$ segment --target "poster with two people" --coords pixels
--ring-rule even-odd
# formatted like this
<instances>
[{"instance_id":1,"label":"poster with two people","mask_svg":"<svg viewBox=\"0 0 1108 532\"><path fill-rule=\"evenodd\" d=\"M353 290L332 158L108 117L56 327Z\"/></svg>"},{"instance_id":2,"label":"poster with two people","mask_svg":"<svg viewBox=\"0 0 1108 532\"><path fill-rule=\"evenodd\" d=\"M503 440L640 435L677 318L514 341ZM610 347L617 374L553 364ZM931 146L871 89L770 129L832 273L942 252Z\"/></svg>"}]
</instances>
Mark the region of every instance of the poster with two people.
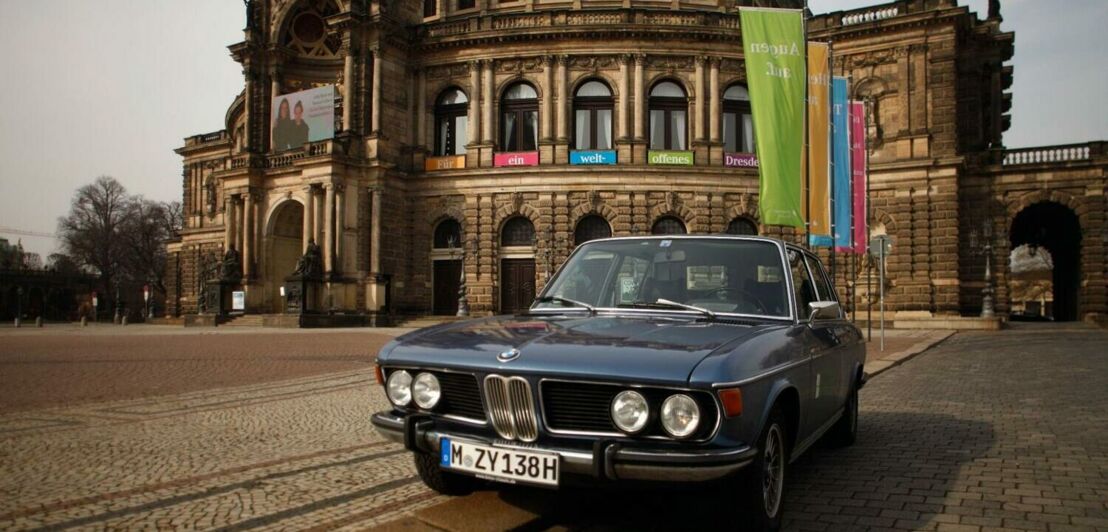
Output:
<instances>
[{"instance_id":1,"label":"poster with two people","mask_svg":"<svg viewBox=\"0 0 1108 532\"><path fill-rule=\"evenodd\" d=\"M271 139L273 151L283 151L303 147L306 143L333 138L334 134L335 100L335 85L327 85L322 87L275 96L272 103Z\"/></svg>"}]
</instances>

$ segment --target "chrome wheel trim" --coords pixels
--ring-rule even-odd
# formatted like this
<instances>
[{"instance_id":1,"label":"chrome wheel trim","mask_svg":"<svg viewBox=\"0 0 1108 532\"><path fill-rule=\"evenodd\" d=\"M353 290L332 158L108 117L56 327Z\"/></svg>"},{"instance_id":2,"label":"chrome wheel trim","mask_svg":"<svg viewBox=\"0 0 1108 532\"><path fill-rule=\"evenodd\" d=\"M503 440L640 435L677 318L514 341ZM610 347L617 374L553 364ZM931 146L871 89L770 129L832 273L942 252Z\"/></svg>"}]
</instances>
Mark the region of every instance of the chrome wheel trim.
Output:
<instances>
[{"instance_id":1,"label":"chrome wheel trim","mask_svg":"<svg viewBox=\"0 0 1108 532\"><path fill-rule=\"evenodd\" d=\"M782 431L775 422L768 430L765 442L765 448L763 458L762 490L765 514L770 518L775 518L780 508L784 483L784 455Z\"/></svg>"}]
</instances>

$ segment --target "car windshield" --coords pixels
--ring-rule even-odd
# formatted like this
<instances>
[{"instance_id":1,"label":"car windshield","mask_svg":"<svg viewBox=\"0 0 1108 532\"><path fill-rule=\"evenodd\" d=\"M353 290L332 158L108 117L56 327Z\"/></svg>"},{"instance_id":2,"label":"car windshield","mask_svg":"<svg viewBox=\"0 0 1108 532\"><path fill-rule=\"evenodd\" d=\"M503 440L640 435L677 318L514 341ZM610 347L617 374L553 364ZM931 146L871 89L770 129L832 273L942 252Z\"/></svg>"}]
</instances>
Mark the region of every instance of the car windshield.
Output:
<instances>
[{"instance_id":1,"label":"car windshield","mask_svg":"<svg viewBox=\"0 0 1108 532\"><path fill-rule=\"evenodd\" d=\"M532 308L566 311L589 311L586 307L564 303L568 300L599 308L636 308L691 311L681 306L697 307L705 316L719 313L786 318L790 316L784 267L778 246L770 241L717 238L642 238L591 242L583 245L563 267Z\"/></svg>"}]
</instances>

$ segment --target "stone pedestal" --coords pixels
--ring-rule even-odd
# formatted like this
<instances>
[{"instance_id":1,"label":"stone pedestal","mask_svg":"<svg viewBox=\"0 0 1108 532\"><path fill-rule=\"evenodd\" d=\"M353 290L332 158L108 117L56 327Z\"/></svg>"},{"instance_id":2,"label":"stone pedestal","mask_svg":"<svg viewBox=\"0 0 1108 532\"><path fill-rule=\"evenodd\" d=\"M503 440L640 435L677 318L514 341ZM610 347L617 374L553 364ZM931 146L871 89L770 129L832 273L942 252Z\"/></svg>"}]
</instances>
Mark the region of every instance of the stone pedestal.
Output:
<instances>
[{"instance_id":1,"label":"stone pedestal","mask_svg":"<svg viewBox=\"0 0 1108 532\"><path fill-rule=\"evenodd\" d=\"M285 279L285 312L289 314L308 314L319 313L325 310L322 305L323 284L321 280L309 279L293 276Z\"/></svg>"},{"instance_id":2,"label":"stone pedestal","mask_svg":"<svg viewBox=\"0 0 1108 532\"><path fill-rule=\"evenodd\" d=\"M205 285L203 307L202 314L221 316L226 316L232 314L232 293L236 291L242 290L242 285L231 281L208 280Z\"/></svg>"}]
</instances>

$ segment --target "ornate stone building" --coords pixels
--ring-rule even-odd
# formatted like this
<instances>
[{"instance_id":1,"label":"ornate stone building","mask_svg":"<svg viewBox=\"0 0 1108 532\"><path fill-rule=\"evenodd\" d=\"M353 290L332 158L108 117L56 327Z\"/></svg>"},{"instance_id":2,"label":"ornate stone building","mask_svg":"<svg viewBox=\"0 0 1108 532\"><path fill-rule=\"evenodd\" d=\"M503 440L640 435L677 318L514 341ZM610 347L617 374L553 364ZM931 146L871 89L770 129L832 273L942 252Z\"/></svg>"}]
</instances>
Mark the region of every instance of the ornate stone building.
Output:
<instances>
[{"instance_id":1,"label":"ornate stone building","mask_svg":"<svg viewBox=\"0 0 1108 532\"><path fill-rule=\"evenodd\" d=\"M454 314L461 277L473 313L507 312L523 307L578 242L599 236L679 232L754 232L796 239L791 230L758 226L756 169L737 6L744 4L796 7L804 2L709 0L251 0L244 41L229 48L243 68L245 87L227 111L224 130L187 138L181 149L186 227L170 248L170 311L196 314L205 273L231 245L242 254L247 313L279 313L283 307L282 284L312 240L323 247L325 309L374 321L381 313ZM1056 256L1056 300L1075 318L1105 313L1105 152L1103 143L1009 152L1001 142L1008 120L1014 34L1002 31L998 4L984 18L951 0L904 0L864 9L815 15L807 21L810 39L832 42L834 73L851 77L853 97L867 102L872 228L897 239L889 263L889 305L904 317L971 314L980 310L985 258L979 244L990 234L999 312L1008 311L1007 252L1022 243L1043 246ZM272 97L328 84L336 86L336 136L282 152L271 148ZM836 259L836 275L850 305L868 296L865 260Z\"/></svg>"}]
</instances>

